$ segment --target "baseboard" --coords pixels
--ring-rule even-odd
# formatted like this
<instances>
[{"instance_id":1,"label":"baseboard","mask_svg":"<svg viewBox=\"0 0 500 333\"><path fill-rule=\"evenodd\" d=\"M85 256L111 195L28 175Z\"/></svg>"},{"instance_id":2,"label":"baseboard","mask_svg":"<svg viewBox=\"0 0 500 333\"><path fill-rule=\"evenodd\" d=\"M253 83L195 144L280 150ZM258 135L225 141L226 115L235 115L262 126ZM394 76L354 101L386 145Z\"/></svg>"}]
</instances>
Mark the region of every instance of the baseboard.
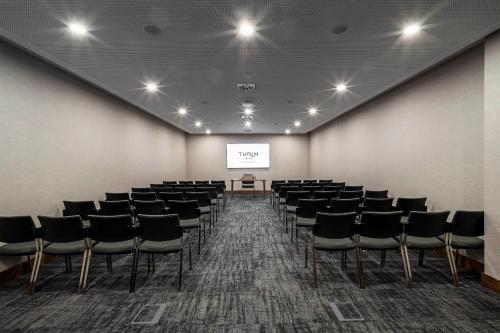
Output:
<instances>
[{"instance_id":1,"label":"baseboard","mask_svg":"<svg viewBox=\"0 0 500 333\"><path fill-rule=\"evenodd\" d=\"M495 292L499 294L500 294L500 280L498 280L488 275L483 272L481 275L481 282L482 286Z\"/></svg>"},{"instance_id":2,"label":"baseboard","mask_svg":"<svg viewBox=\"0 0 500 333\"><path fill-rule=\"evenodd\" d=\"M14 280L19 277L26 274L31 271L28 268L27 261L16 264L15 266L11 267L4 271L0 271L0 283L3 283ZM55 256L43 255L42 265L50 263L56 260L59 257ZM31 260L31 264L33 264L34 259L32 256Z\"/></svg>"}]
</instances>

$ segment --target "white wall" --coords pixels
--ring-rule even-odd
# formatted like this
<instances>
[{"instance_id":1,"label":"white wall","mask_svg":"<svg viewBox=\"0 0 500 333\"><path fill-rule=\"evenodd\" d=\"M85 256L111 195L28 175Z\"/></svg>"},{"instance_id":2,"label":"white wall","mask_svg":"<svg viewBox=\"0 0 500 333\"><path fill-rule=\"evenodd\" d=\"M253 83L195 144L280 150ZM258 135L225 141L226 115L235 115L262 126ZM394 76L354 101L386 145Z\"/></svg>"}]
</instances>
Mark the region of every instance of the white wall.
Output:
<instances>
[{"instance_id":1,"label":"white wall","mask_svg":"<svg viewBox=\"0 0 500 333\"><path fill-rule=\"evenodd\" d=\"M266 185L268 191L271 179L300 179L309 177L309 135L189 135L187 141L187 177L192 180L210 180L208 179L226 180L228 190L230 185L229 180L239 178L245 173L251 173L260 178L263 178L269 181ZM238 169L227 169L226 164L226 143L270 143L270 169L264 169L247 170ZM241 190L241 184L235 182L235 190ZM258 189L262 189L259 182Z\"/></svg>"},{"instance_id":2,"label":"white wall","mask_svg":"<svg viewBox=\"0 0 500 333\"><path fill-rule=\"evenodd\" d=\"M405 84L331 123L311 133L311 178L332 178L354 184L365 185L367 189L389 189L393 197L427 196L432 210L483 209L483 47L480 46Z\"/></svg>"},{"instance_id":3,"label":"white wall","mask_svg":"<svg viewBox=\"0 0 500 333\"><path fill-rule=\"evenodd\" d=\"M141 186L167 179L185 178L186 138L184 133L153 118L120 101L86 85L10 46L0 42L0 215L14 215L61 214L62 200L97 200L104 197L104 191L126 191L132 186ZM4 260L0 265L0 271L6 268Z\"/></svg>"}]
</instances>

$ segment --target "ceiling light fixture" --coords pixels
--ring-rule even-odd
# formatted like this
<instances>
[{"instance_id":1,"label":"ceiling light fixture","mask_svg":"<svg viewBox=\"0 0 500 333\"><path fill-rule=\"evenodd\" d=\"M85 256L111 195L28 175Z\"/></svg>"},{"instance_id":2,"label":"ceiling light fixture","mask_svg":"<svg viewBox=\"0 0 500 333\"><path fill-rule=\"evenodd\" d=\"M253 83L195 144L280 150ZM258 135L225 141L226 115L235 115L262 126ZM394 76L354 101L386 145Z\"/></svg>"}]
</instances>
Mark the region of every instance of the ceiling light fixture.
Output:
<instances>
[{"instance_id":1,"label":"ceiling light fixture","mask_svg":"<svg viewBox=\"0 0 500 333\"><path fill-rule=\"evenodd\" d=\"M291 133L291 130L290 129L286 129L285 132L287 135Z\"/></svg>"},{"instance_id":2,"label":"ceiling light fixture","mask_svg":"<svg viewBox=\"0 0 500 333\"><path fill-rule=\"evenodd\" d=\"M195 124L195 126L199 128L200 127L202 126L202 122L200 121L196 121Z\"/></svg>"},{"instance_id":3,"label":"ceiling light fixture","mask_svg":"<svg viewBox=\"0 0 500 333\"><path fill-rule=\"evenodd\" d=\"M244 127L251 127L252 123L249 121L245 121L244 125L246 126Z\"/></svg>"},{"instance_id":4,"label":"ceiling light fixture","mask_svg":"<svg viewBox=\"0 0 500 333\"><path fill-rule=\"evenodd\" d=\"M335 86L335 90L338 92L343 92L347 90L347 85L343 83L340 83Z\"/></svg>"},{"instance_id":5,"label":"ceiling light fixture","mask_svg":"<svg viewBox=\"0 0 500 333\"><path fill-rule=\"evenodd\" d=\"M88 31L87 27L80 23L74 22L73 22L68 25L69 30L75 35L80 36L86 35L88 32Z\"/></svg>"},{"instance_id":6,"label":"ceiling light fixture","mask_svg":"<svg viewBox=\"0 0 500 333\"><path fill-rule=\"evenodd\" d=\"M145 88L148 92L153 93L158 91L158 85L156 83L152 82L148 82L146 83L145 84Z\"/></svg>"},{"instance_id":7,"label":"ceiling light fixture","mask_svg":"<svg viewBox=\"0 0 500 333\"><path fill-rule=\"evenodd\" d=\"M404 29L402 31L403 35L406 36L411 36L415 35L421 31L421 26L418 24L411 24L404 27Z\"/></svg>"},{"instance_id":8,"label":"ceiling light fixture","mask_svg":"<svg viewBox=\"0 0 500 333\"><path fill-rule=\"evenodd\" d=\"M183 107L182 107L178 109L178 113L181 115L183 115L187 114L187 109Z\"/></svg>"},{"instance_id":9,"label":"ceiling light fixture","mask_svg":"<svg viewBox=\"0 0 500 333\"><path fill-rule=\"evenodd\" d=\"M211 130L209 129L208 129L204 132L208 135L211 134Z\"/></svg>"},{"instance_id":10,"label":"ceiling light fixture","mask_svg":"<svg viewBox=\"0 0 500 333\"><path fill-rule=\"evenodd\" d=\"M301 126L301 122L299 121L295 121L294 124L295 127L300 127Z\"/></svg>"},{"instance_id":11,"label":"ceiling light fixture","mask_svg":"<svg viewBox=\"0 0 500 333\"><path fill-rule=\"evenodd\" d=\"M310 107L308 111L310 115L316 115L318 113L318 109L315 107Z\"/></svg>"},{"instance_id":12,"label":"ceiling light fixture","mask_svg":"<svg viewBox=\"0 0 500 333\"><path fill-rule=\"evenodd\" d=\"M250 108L245 108L244 110L244 114L247 116L249 116L253 114L253 110Z\"/></svg>"},{"instance_id":13,"label":"ceiling light fixture","mask_svg":"<svg viewBox=\"0 0 500 333\"><path fill-rule=\"evenodd\" d=\"M242 37L251 37L255 32L255 27L248 22L244 21L240 23L238 30L238 34Z\"/></svg>"}]
</instances>

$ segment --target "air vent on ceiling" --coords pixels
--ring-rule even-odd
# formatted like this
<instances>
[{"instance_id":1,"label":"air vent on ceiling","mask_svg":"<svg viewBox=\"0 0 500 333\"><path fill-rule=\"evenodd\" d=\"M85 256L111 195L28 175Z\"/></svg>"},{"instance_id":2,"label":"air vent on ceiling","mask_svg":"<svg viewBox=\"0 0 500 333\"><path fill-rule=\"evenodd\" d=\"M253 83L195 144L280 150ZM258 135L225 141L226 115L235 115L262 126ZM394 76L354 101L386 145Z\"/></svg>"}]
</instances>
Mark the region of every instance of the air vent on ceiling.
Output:
<instances>
[{"instance_id":1,"label":"air vent on ceiling","mask_svg":"<svg viewBox=\"0 0 500 333\"><path fill-rule=\"evenodd\" d=\"M238 83L237 85L237 89L241 91L252 91L256 89L256 84L254 83Z\"/></svg>"}]
</instances>

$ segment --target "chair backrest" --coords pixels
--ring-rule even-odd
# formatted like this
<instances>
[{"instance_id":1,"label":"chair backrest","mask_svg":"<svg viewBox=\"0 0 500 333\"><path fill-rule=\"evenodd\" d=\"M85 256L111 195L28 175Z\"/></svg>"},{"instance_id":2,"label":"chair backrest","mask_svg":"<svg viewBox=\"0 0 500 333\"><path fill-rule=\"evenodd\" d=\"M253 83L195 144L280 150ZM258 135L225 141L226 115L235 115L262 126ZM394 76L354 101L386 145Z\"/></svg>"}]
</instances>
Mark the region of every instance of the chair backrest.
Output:
<instances>
[{"instance_id":1,"label":"chair backrest","mask_svg":"<svg viewBox=\"0 0 500 333\"><path fill-rule=\"evenodd\" d=\"M326 186L323 186L322 190L325 191L336 191L337 193L341 191L344 188L340 186L324 185Z\"/></svg>"},{"instance_id":2,"label":"chair backrest","mask_svg":"<svg viewBox=\"0 0 500 333\"><path fill-rule=\"evenodd\" d=\"M313 180L307 179L306 180L302 180L302 183L306 183L310 184L313 183L317 183L317 180Z\"/></svg>"},{"instance_id":3,"label":"chair backrest","mask_svg":"<svg viewBox=\"0 0 500 333\"><path fill-rule=\"evenodd\" d=\"M197 188L197 192L208 192L209 194L209 198L213 199L217 197L217 187L215 186L201 186Z\"/></svg>"},{"instance_id":4,"label":"chair backrest","mask_svg":"<svg viewBox=\"0 0 500 333\"><path fill-rule=\"evenodd\" d=\"M225 185L224 183L220 182L211 182L210 187L215 187L217 193L224 193ZM199 190L199 189L201 186L196 189Z\"/></svg>"},{"instance_id":5,"label":"chair backrest","mask_svg":"<svg viewBox=\"0 0 500 333\"><path fill-rule=\"evenodd\" d=\"M287 183L292 184L300 184L302 183L301 180L288 180Z\"/></svg>"},{"instance_id":6,"label":"chair backrest","mask_svg":"<svg viewBox=\"0 0 500 333\"><path fill-rule=\"evenodd\" d=\"M359 205L361 201L359 198L352 198L350 199L332 199L331 202L331 209L333 213L340 213L357 212L358 210Z\"/></svg>"},{"instance_id":7,"label":"chair backrest","mask_svg":"<svg viewBox=\"0 0 500 333\"><path fill-rule=\"evenodd\" d=\"M150 188L153 190L158 187L162 188L165 187L165 184L161 183L162 184L150 184Z\"/></svg>"},{"instance_id":8,"label":"chair backrest","mask_svg":"<svg viewBox=\"0 0 500 333\"><path fill-rule=\"evenodd\" d=\"M305 199L310 197L310 192L308 191L288 191L287 194L286 201L286 205L291 206L298 206L298 200L301 199Z\"/></svg>"},{"instance_id":9,"label":"chair backrest","mask_svg":"<svg viewBox=\"0 0 500 333\"><path fill-rule=\"evenodd\" d=\"M320 186L323 189L324 186L328 186L329 184L329 182L319 181L316 183L312 183L316 186Z\"/></svg>"},{"instance_id":10,"label":"chair backrest","mask_svg":"<svg viewBox=\"0 0 500 333\"><path fill-rule=\"evenodd\" d=\"M117 201L126 200L130 201L130 196L128 192L118 193L117 193L105 192L106 200L111 201Z\"/></svg>"},{"instance_id":11,"label":"chair backrest","mask_svg":"<svg viewBox=\"0 0 500 333\"><path fill-rule=\"evenodd\" d=\"M360 235L363 236L373 238L387 238L396 237L400 236L401 232L401 223L402 211L394 211L392 212L363 212L361 215L361 228Z\"/></svg>"},{"instance_id":12,"label":"chair backrest","mask_svg":"<svg viewBox=\"0 0 500 333\"><path fill-rule=\"evenodd\" d=\"M328 185L330 186L334 186L341 187L341 189L344 189L346 185L346 182L332 182Z\"/></svg>"},{"instance_id":13,"label":"chair backrest","mask_svg":"<svg viewBox=\"0 0 500 333\"><path fill-rule=\"evenodd\" d=\"M162 215L166 214L166 210L164 201L162 200L156 200L148 201L136 200L134 203L135 207L135 211L134 211L136 215L140 214L151 215Z\"/></svg>"},{"instance_id":14,"label":"chair backrest","mask_svg":"<svg viewBox=\"0 0 500 333\"><path fill-rule=\"evenodd\" d=\"M332 179L321 179L317 182L322 183L326 183L328 184L332 182Z\"/></svg>"},{"instance_id":15,"label":"chair backrest","mask_svg":"<svg viewBox=\"0 0 500 333\"><path fill-rule=\"evenodd\" d=\"M97 210L94 201L63 201L64 207L63 215L66 216L78 215L84 220L88 220L88 215L93 214L97 214Z\"/></svg>"},{"instance_id":16,"label":"chair backrest","mask_svg":"<svg viewBox=\"0 0 500 333\"><path fill-rule=\"evenodd\" d=\"M58 217L38 216L42 229L42 239L49 242L64 243L76 241L84 239L86 235L83 229L83 225L81 217L77 215L72 216Z\"/></svg>"},{"instance_id":17,"label":"chair backrest","mask_svg":"<svg viewBox=\"0 0 500 333\"><path fill-rule=\"evenodd\" d=\"M313 195L313 198L320 199L320 198L324 198L329 199L329 203L330 201L330 200L337 197L338 195L338 191L327 191L323 190L321 191L315 191Z\"/></svg>"},{"instance_id":18,"label":"chair backrest","mask_svg":"<svg viewBox=\"0 0 500 333\"><path fill-rule=\"evenodd\" d=\"M167 186L176 185L179 183L176 181L163 181L163 184Z\"/></svg>"},{"instance_id":19,"label":"chair backrest","mask_svg":"<svg viewBox=\"0 0 500 333\"><path fill-rule=\"evenodd\" d=\"M180 181L177 183L184 185L192 185L193 183L193 181L191 180L182 180L184 181Z\"/></svg>"},{"instance_id":20,"label":"chair backrest","mask_svg":"<svg viewBox=\"0 0 500 333\"><path fill-rule=\"evenodd\" d=\"M130 215L99 216L97 215L89 215L90 226L89 235L94 241L111 242L117 242L129 240L135 238L135 233L132 224L132 219Z\"/></svg>"},{"instance_id":21,"label":"chair backrest","mask_svg":"<svg viewBox=\"0 0 500 333\"><path fill-rule=\"evenodd\" d=\"M351 185L347 185L344 187L344 191L361 191L363 190L363 186Z\"/></svg>"},{"instance_id":22,"label":"chair backrest","mask_svg":"<svg viewBox=\"0 0 500 333\"><path fill-rule=\"evenodd\" d=\"M140 214L137 216L139 224L142 228L141 239L149 241L167 241L181 238L183 235L182 230L180 226L179 216L177 214L155 215L146 215Z\"/></svg>"},{"instance_id":23,"label":"chair backrest","mask_svg":"<svg viewBox=\"0 0 500 333\"><path fill-rule=\"evenodd\" d=\"M449 211L435 212L429 212L411 211L408 217L408 223L404 229L406 234L411 236L422 237L437 237L443 235L446 231L446 227L447 219L450 213Z\"/></svg>"},{"instance_id":24,"label":"chair backrest","mask_svg":"<svg viewBox=\"0 0 500 333\"><path fill-rule=\"evenodd\" d=\"M158 195L158 193L163 192L172 192L173 190L173 188L169 186L164 186L162 187L158 187L152 188L152 191L156 193L157 197Z\"/></svg>"},{"instance_id":25,"label":"chair backrest","mask_svg":"<svg viewBox=\"0 0 500 333\"><path fill-rule=\"evenodd\" d=\"M298 207L295 214L299 217L308 218L315 218L318 212L325 212L327 208L328 203L328 199L298 199Z\"/></svg>"},{"instance_id":26,"label":"chair backrest","mask_svg":"<svg viewBox=\"0 0 500 333\"><path fill-rule=\"evenodd\" d=\"M130 202L127 200L122 200L118 201L99 201L99 205L100 207L99 211L99 215L117 215L132 214L132 211L130 206Z\"/></svg>"},{"instance_id":27,"label":"chair backrest","mask_svg":"<svg viewBox=\"0 0 500 333\"><path fill-rule=\"evenodd\" d=\"M484 235L484 211L456 211L453 218L452 223L452 234L455 235L461 236L476 237Z\"/></svg>"},{"instance_id":28,"label":"chair backrest","mask_svg":"<svg viewBox=\"0 0 500 333\"><path fill-rule=\"evenodd\" d=\"M243 180L254 180L255 178L256 177L252 174L251 174L245 173L247 174L242 174L244 175L240 178Z\"/></svg>"},{"instance_id":29,"label":"chair backrest","mask_svg":"<svg viewBox=\"0 0 500 333\"><path fill-rule=\"evenodd\" d=\"M334 213L330 213L318 212L316 218L316 224L313 230L313 234L318 237L334 239L342 238L353 237L355 233L355 229L356 213L342 213L338 214Z\"/></svg>"},{"instance_id":30,"label":"chair backrest","mask_svg":"<svg viewBox=\"0 0 500 333\"><path fill-rule=\"evenodd\" d=\"M131 192L151 192L151 188L149 187L132 187L131 190Z\"/></svg>"},{"instance_id":31,"label":"chair backrest","mask_svg":"<svg viewBox=\"0 0 500 333\"><path fill-rule=\"evenodd\" d=\"M393 210L392 207L393 202L393 198L365 198L363 203L364 211L368 211L385 212Z\"/></svg>"},{"instance_id":32,"label":"chair backrest","mask_svg":"<svg viewBox=\"0 0 500 333\"><path fill-rule=\"evenodd\" d=\"M194 183L197 184L209 184L209 181L207 180L195 180Z\"/></svg>"},{"instance_id":33,"label":"chair backrest","mask_svg":"<svg viewBox=\"0 0 500 333\"><path fill-rule=\"evenodd\" d=\"M306 191L310 193L310 197L311 196L313 195L315 191L319 191L321 190L321 186L314 186L308 185L310 186L305 185L307 186L302 186L302 191Z\"/></svg>"},{"instance_id":34,"label":"chair backrest","mask_svg":"<svg viewBox=\"0 0 500 333\"><path fill-rule=\"evenodd\" d=\"M280 186L279 197L282 198L286 198L287 196L287 192L290 191L300 191L300 186Z\"/></svg>"},{"instance_id":35,"label":"chair backrest","mask_svg":"<svg viewBox=\"0 0 500 333\"><path fill-rule=\"evenodd\" d=\"M185 195L185 199L188 200L195 200L198 202L198 206L201 207L207 207L211 205L210 194L211 193L207 191L205 192L186 192Z\"/></svg>"},{"instance_id":36,"label":"chair backrest","mask_svg":"<svg viewBox=\"0 0 500 333\"><path fill-rule=\"evenodd\" d=\"M339 198L342 199L363 198L364 193L362 190L350 191L341 190L339 193Z\"/></svg>"},{"instance_id":37,"label":"chair backrest","mask_svg":"<svg viewBox=\"0 0 500 333\"><path fill-rule=\"evenodd\" d=\"M200 212L198 206L198 201L196 200L183 201L175 200L169 200L169 209L170 207L169 213L178 214L180 220L192 219L200 217Z\"/></svg>"},{"instance_id":38,"label":"chair backrest","mask_svg":"<svg viewBox=\"0 0 500 333\"><path fill-rule=\"evenodd\" d=\"M367 198L387 198L388 196L388 190L366 190L365 193L364 197Z\"/></svg>"},{"instance_id":39,"label":"chair backrest","mask_svg":"<svg viewBox=\"0 0 500 333\"><path fill-rule=\"evenodd\" d=\"M158 199L164 201L166 207L169 207L169 203L167 203L171 200L179 200L179 201L183 200L183 193L181 192L159 192L158 195Z\"/></svg>"},{"instance_id":40,"label":"chair backrest","mask_svg":"<svg viewBox=\"0 0 500 333\"><path fill-rule=\"evenodd\" d=\"M36 236L35 230L35 226L33 220L30 216L0 216L0 242L7 243L19 243L31 241L35 240Z\"/></svg>"},{"instance_id":41,"label":"chair backrest","mask_svg":"<svg viewBox=\"0 0 500 333\"><path fill-rule=\"evenodd\" d=\"M421 198L398 198L396 204L396 210L401 211L403 212L403 216L407 216L409 215L411 211L420 211L424 212L428 210L425 204L427 199L427 198L423 197Z\"/></svg>"},{"instance_id":42,"label":"chair backrest","mask_svg":"<svg viewBox=\"0 0 500 333\"><path fill-rule=\"evenodd\" d=\"M137 201L135 200L150 201L158 199L155 192L132 192L131 195L132 200Z\"/></svg>"},{"instance_id":43,"label":"chair backrest","mask_svg":"<svg viewBox=\"0 0 500 333\"><path fill-rule=\"evenodd\" d=\"M218 186L222 185L222 187L225 191L226 187L226 182L223 180L211 180L210 183L211 185L215 185Z\"/></svg>"}]
</instances>

